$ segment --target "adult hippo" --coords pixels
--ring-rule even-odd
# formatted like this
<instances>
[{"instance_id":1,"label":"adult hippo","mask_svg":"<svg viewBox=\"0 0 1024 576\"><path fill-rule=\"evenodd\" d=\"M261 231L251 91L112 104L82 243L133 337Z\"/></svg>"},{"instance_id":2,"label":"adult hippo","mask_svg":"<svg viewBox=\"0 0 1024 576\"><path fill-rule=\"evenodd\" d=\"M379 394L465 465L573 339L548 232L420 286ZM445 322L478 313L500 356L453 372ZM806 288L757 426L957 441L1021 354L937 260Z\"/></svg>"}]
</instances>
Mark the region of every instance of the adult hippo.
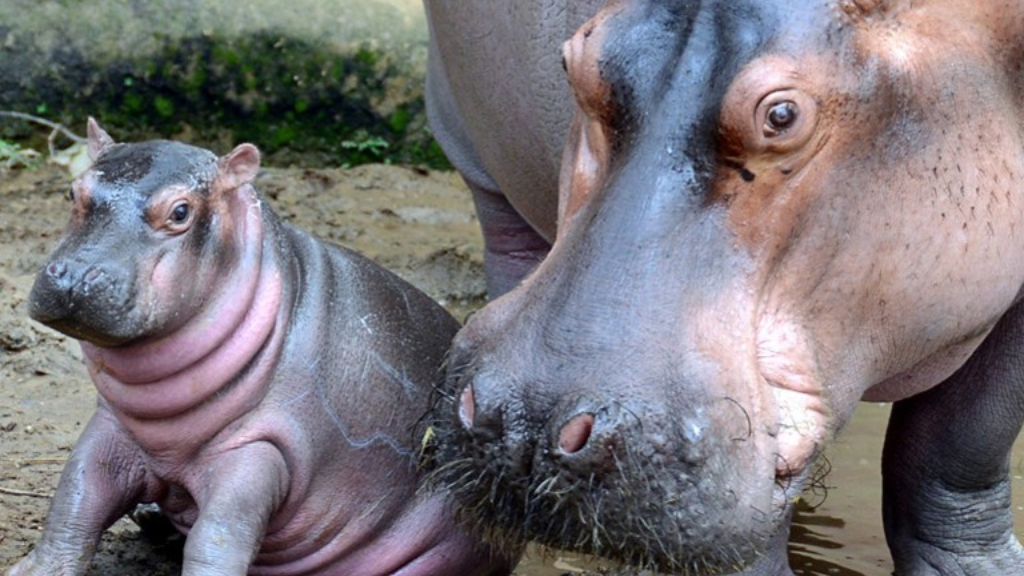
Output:
<instances>
[{"instance_id":1,"label":"adult hippo","mask_svg":"<svg viewBox=\"0 0 1024 576\"><path fill-rule=\"evenodd\" d=\"M815 458L848 420L859 399L896 402L883 455L886 534L898 574L1024 574L1024 551L1012 534L1007 455L1024 419L1024 386L1019 382L1024 318L1020 304L1024 276L1024 4L1018 0L612 0L607 3L426 0L433 35L429 93L434 130L475 193L488 246L490 285L499 293L554 239L549 255L511 291L473 316L454 342L445 396L436 408L438 482L461 501L461 516L500 543L532 539L680 574L789 574L784 543L792 502L813 475ZM559 174L556 149L568 124L569 91L558 88L562 57L576 108ZM592 16L557 53L558 39L589 12Z\"/></svg>"}]
</instances>

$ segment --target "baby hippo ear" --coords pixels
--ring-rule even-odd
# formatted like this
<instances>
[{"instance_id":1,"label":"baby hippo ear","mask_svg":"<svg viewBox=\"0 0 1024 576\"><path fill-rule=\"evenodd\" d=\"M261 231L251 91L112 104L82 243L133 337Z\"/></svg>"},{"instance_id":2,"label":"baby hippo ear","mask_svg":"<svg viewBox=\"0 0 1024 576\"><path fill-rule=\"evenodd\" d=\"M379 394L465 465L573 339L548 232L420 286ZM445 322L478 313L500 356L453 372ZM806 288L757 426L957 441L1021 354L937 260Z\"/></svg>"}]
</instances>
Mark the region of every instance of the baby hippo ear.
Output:
<instances>
[{"instance_id":1,"label":"baby hippo ear","mask_svg":"<svg viewBox=\"0 0 1024 576\"><path fill-rule=\"evenodd\" d=\"M231 190L252 182L260 167L260 151L252 144L245 143L239 145L228 154L219 158L218 165L217 188L221 190Z\"/></svg>"},{"instance_id":2,"label":"baby hippo ear","mask_svg":"<svg viewBox=\"0 0 1024 576\"><path fill-rule=\"evenodd\" d=\"M87 150L89 158L94 162L104 150L115 144L114 140L110 137L108 133L101 128L96 120L90 116L87 125Z\"/></svg>"}]
</instances>

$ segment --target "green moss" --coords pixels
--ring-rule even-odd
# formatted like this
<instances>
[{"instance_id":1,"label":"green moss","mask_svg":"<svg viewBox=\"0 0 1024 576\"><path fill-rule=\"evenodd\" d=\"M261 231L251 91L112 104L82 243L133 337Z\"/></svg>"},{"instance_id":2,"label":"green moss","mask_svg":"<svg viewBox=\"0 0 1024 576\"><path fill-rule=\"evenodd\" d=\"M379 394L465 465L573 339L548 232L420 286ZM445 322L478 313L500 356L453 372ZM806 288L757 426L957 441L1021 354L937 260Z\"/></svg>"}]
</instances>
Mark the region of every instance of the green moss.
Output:
<instances>
[{"instance_id":1,"label":"green moss","mask_svg":"<svg viewBox=\"0 0 1024 576\"><path fill-rule=\"evenodd\" d=\"M388 124L393 132L397 134L400 134L406 131L412 119L412 115L407 108L401 107L394 112L388 120Z\"/></svg>"},{"instance_id":2,"label":"green moss","mask_svg":"<svg viewBox=\"0 0 1024 576\"><path fill-rule=\"evenodd\" d=\"M426 128L421 80L409 80L411 72L406 57L384 53L367 42L341 51L336 47L261 31L244 37L202 35L170 41L159 54L110 62L98 67L73 50L52 57L57 64L52 79L18 86L21 91L13 101L28 104L27 112L49 111L48 117L81 131L89 114L98 118L116 138L130 140L188 134L192 141L223 153L225 144L247 141L259 145L270 163L316 165L355 165L367 162L417 163L433 167L450 167ZM24 129L11 131L9 122L0 122L0 137L25 137Z\"/></svg>"},{"instance_id":3,"label":"green moss","mask_svg":"<svg viewBox=\"0 0 1024 576\"><path fill-rule=\"evenodd\" d=\"M139 114L143 109L143 103L142 98L138 93L127 92L123 95L122 104L122 110L129 114Z\"/></svg>"},{"instance_id":4,"label":"green moss","mask_svg":"<svg viewBox=\"0 0 1024 576\"><path fill-rule=\"evenodd\" d=\"M170 98L163 96L158 96L153 100L154 109L156 110L157 114L163 117L172 117L174 114L174 103Z\"/></svg>"}]
</instances>

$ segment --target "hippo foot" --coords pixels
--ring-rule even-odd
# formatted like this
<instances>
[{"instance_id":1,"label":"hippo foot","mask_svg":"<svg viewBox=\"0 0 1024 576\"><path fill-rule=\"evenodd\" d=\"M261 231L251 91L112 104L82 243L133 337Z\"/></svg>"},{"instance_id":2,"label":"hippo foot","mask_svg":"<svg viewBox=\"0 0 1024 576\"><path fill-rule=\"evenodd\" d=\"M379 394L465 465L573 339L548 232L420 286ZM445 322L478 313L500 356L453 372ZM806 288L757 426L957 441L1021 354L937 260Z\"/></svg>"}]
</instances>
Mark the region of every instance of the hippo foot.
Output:
<instances>
[{"instance_id":1,"label":"hippo foot","mask_svg":"<svg viewBox=\"0 0 1024 576\"><path fill-rule=\"evenodd\" d=\"M16 564L7 572L5 576L72 576L85 574L88 566L88 561L83 562L77 557L51 553L42 546L37 546L32 552Z\"/></svg>"},{"instance_id":2,"label":"hippo foot","mask_svg":"<svg viewBox=\"0 0 1024 576\"><path fill-rule=\"evenodd\" d=\"M887 538L893 556L896 576L986 576L1024 574L1024 549L1014 534L1013 519L1010 513L1010 481L1004 476L1008 466L999 472L1001 478L986 487L968 487L964 481L955 484L939 481L926 481L918 483L913 491L900 482L899 471L890 469L884 496Z\"/></svg>"},{"instance_id":3,"label":"hippo foot","mask_svg":"<svg viewBox=\"0 0 1024 576\"><path fill-rule=\"evenodd\" d=\"M961 554L928 543L918 542L910 546L896 562L895 576L991 576L1024 573L1024 549L1016 539L1011 536L1005 541L1000 550L985 555Z\"/></svg>"}]
</instances>

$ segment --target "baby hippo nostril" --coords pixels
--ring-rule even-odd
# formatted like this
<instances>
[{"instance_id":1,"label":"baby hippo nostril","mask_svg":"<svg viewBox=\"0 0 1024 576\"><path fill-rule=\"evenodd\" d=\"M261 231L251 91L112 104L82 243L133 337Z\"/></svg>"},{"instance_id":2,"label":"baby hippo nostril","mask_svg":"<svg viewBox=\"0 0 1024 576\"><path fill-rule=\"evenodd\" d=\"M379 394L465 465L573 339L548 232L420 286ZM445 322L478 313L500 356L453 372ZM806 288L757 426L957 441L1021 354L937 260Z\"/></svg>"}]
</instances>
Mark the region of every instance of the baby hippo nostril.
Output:
<instances>
[{"instance_id":1,"label":"baby hippo nostril","mask_svg":"<svg viewBox=\"0 0 1024 576\"><path fill-rule=\"evenodd\" d=\"M46 268L47 274L55 278L60 278L64 276L67 272L67 268L65 264L61 263L54 262L49 264Z\"/></svg>"},{"instance_id":2,"label":"baby hippo nostril","mask_svg":"<svg viewBox=\"0 0 1024 576\"><path fill-rule=\"evenodd\" d=\"M467 385L461 395L460 404L458 412L461 423L465 429L469 430L473 427L475 416L475 399L472 385Z\"/></svg>"},{"instance_id":3,"label":"baby hippo nostril","mask_svg":"<svg viewBox=\"0 0 1024 576\"><path fill-rule=\"evenodd\" d=\"M560 432L558 441L560 450L566 454L572 454L577 452L585 446L591 435L594 424L594 415L590 413L583 413L573 418L563 426Z\"/></svg>"},{"instance_id":4,"label":"baby hippo nostril","mask_svg":"<svg viewBox=\"0 0 1024 576\"><path fill-rule=\"evenodd\" d=\"M99 279L104 276L104 272L97 268L93 268L88 271L83 280L88 284L95 283Z\"/></svg>"}]
</instances>

